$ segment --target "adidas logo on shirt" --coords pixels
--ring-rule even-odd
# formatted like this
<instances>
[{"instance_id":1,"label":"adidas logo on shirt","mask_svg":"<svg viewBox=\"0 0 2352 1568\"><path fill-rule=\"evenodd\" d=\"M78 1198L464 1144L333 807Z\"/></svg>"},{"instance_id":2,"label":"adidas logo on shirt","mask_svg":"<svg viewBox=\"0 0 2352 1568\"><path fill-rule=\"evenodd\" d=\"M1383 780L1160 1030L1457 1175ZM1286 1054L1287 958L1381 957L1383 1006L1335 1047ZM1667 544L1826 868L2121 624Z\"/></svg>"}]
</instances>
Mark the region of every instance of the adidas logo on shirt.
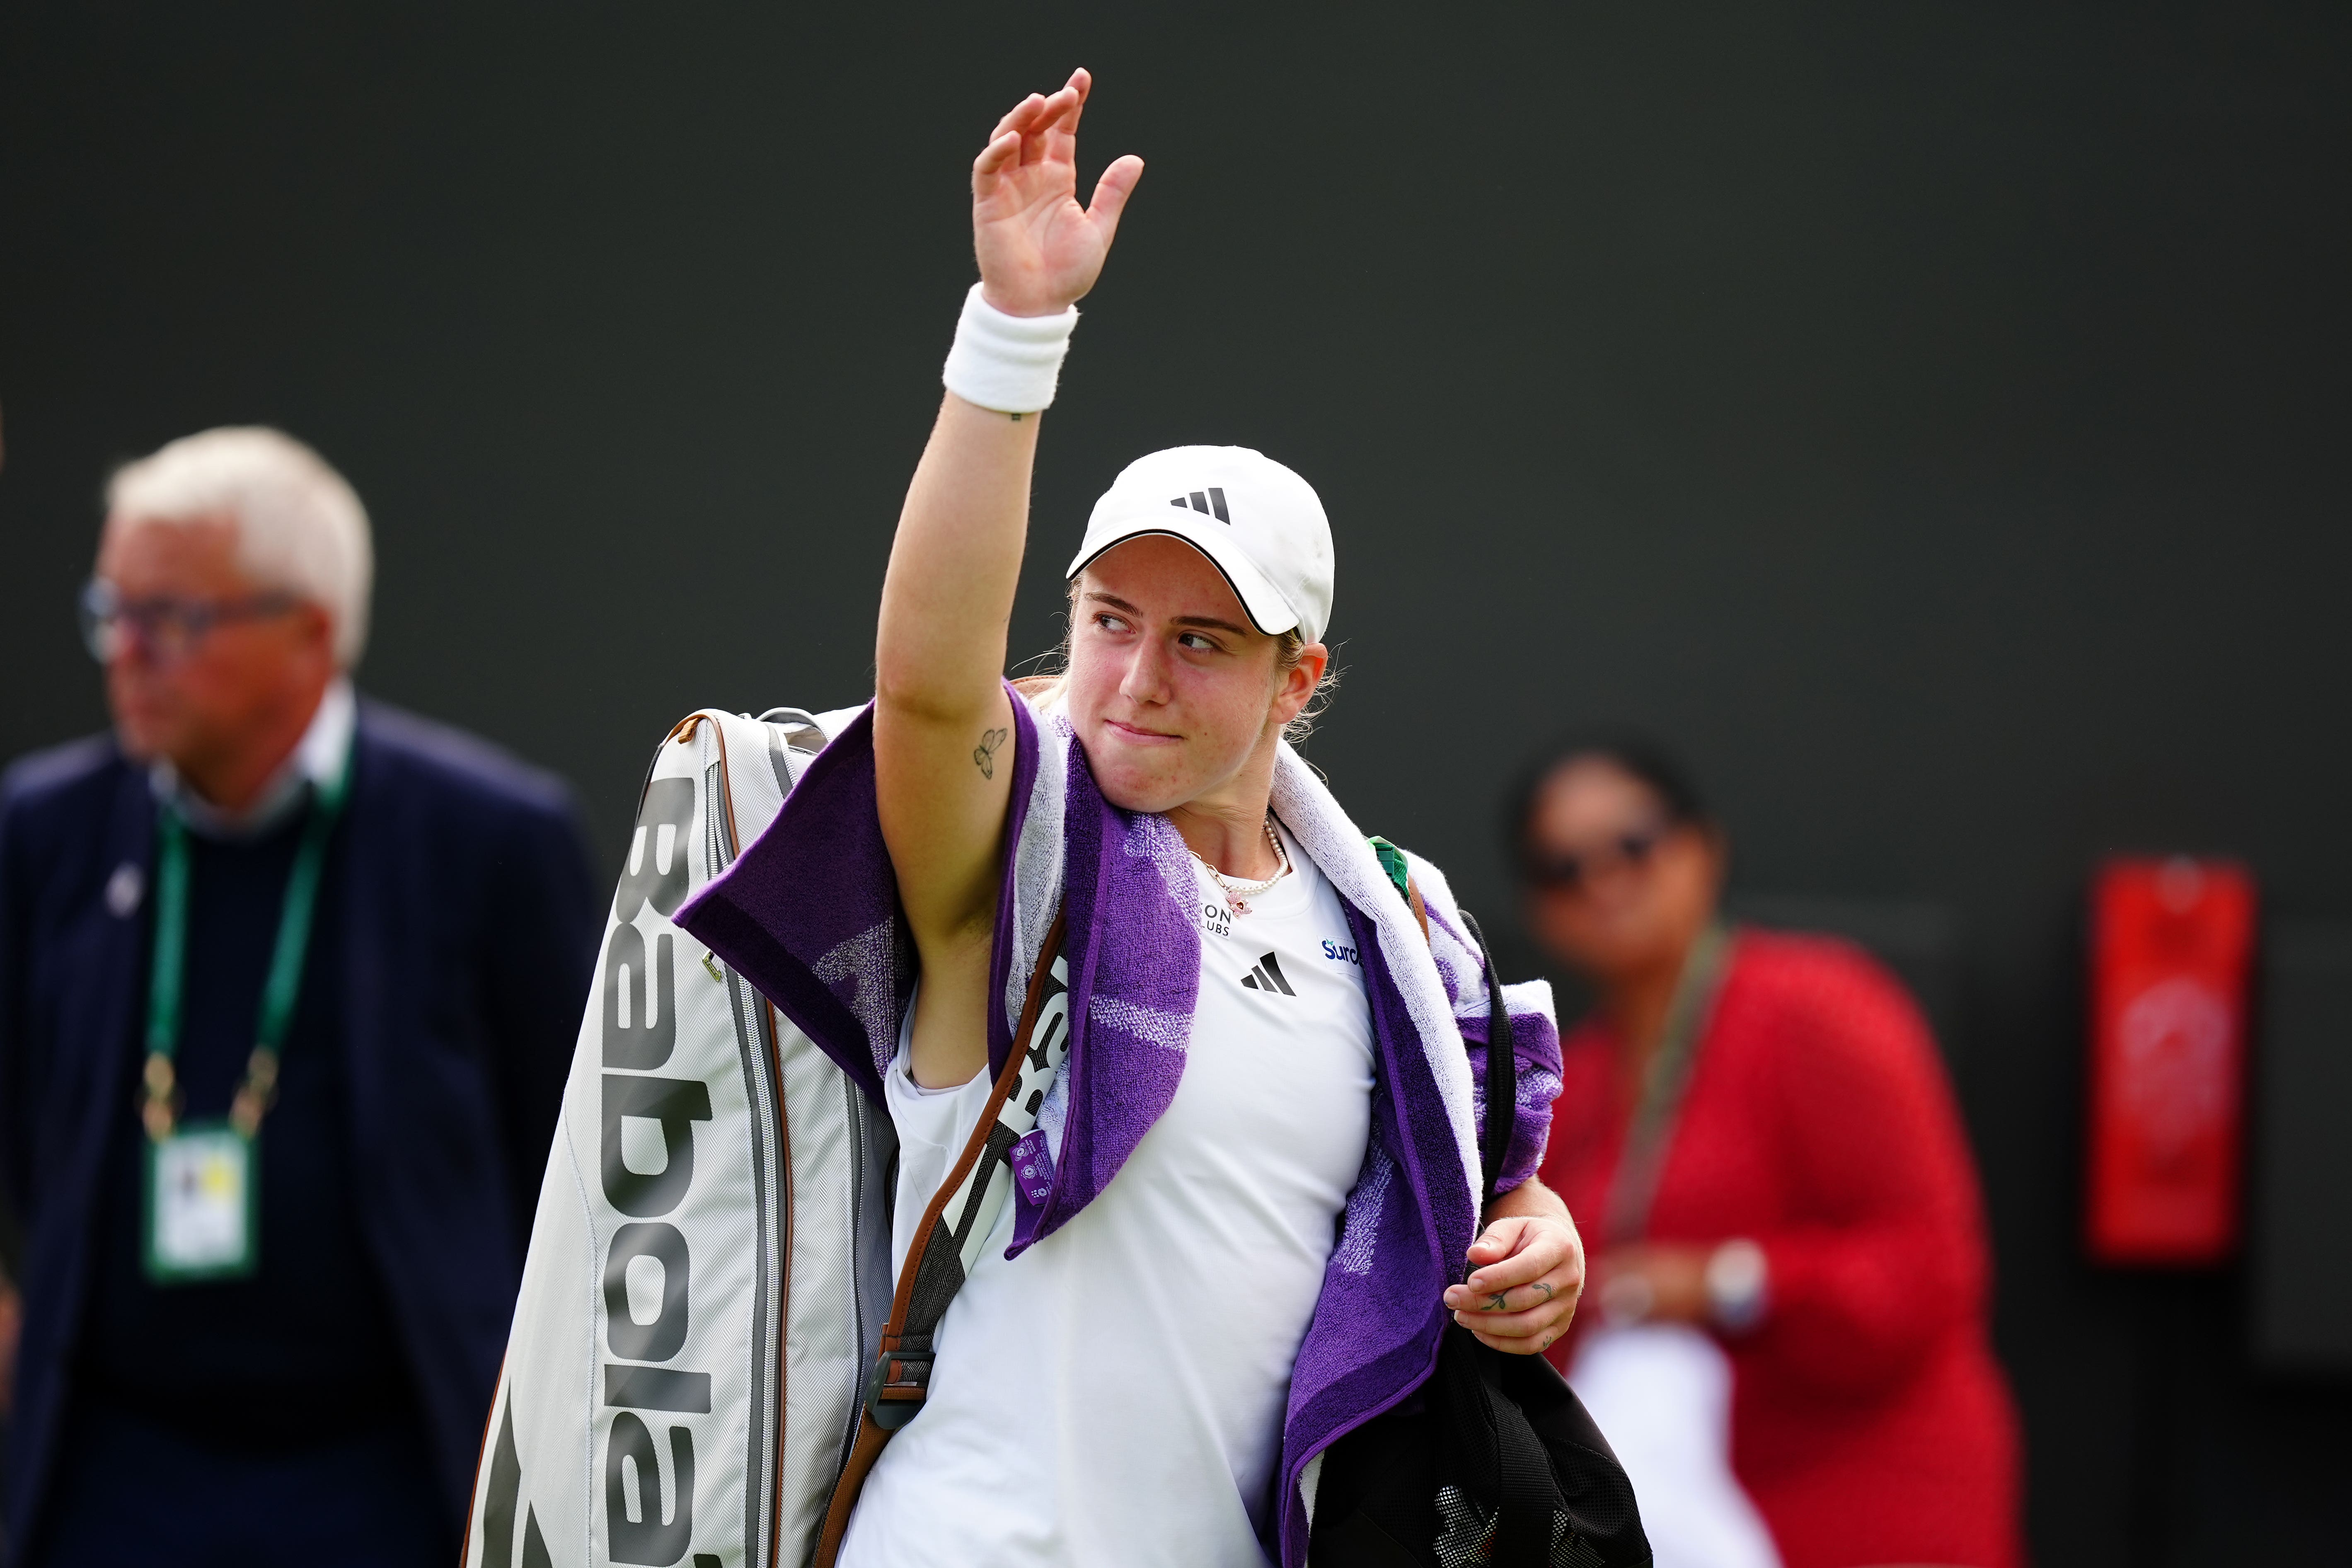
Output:
<instances>
[{"instance_id":1,"label":"adidas logo on shirt","mask_svg":"<svg viewBox=\"0 0 2352 1568\"><path fill-rule=\"evenodd\" d=\"M1275 952L1268 952L1240 982L1243 987L1293 996L1297 994L1281 972Z\"/></svg>"},{"instance_id":2,"label":"adidas logo on shirt","mask_svg":"<svg viewBox=\"0 0 2352 1568\"><path fill-rule=\"evenodd\" d=\"M1228 512L1223 490L1220 488L1210 488L1204 491L1192 492L1187 496L1173 497L1170 502L1171 506L1189 509L1208 515L1213 515L1218 521L1230 524L1231 519Z\"/></svg>"}]
</instances>

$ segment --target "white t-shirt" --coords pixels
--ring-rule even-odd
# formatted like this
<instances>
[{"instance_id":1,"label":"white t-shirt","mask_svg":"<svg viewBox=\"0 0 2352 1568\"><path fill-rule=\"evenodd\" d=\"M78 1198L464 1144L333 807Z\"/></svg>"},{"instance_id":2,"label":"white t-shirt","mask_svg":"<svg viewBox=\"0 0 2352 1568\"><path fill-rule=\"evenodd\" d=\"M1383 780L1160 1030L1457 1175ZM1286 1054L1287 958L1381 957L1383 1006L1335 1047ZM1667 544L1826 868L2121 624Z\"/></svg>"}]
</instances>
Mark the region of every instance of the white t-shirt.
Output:
<instances>
[{"instance_id":1,"label":"white t-shirt","mask_svg":"<svg viewBox=\"0 0 2352 1568\"><path fill-rule=\"evenodd\" d=\"M1059 1231L1007 1262L1014 1207L1007 1203L980 1261L941 1321L929 1395L923 1412L889 1443L868 1478L844 1543L843 1568L977 1568L1162 1563L1191 1568L1263 1564L1290 1372L1314 1311L1339 1216L1360 1169L1369 1135L1373 1045L1361 973L1339 896L1291 842L1291 874L1234 917L1206 874L1199 874L1203 950L1199 1000L1186 1064L1173 1101L1106 1189ZM957 1089L926 1093L909 1079L904 1042L885 1088L902 1145L895 1215L901 1229L915 1223L974 1126L990 1088L985 1072Z\"/></svg>"}]
</instances>

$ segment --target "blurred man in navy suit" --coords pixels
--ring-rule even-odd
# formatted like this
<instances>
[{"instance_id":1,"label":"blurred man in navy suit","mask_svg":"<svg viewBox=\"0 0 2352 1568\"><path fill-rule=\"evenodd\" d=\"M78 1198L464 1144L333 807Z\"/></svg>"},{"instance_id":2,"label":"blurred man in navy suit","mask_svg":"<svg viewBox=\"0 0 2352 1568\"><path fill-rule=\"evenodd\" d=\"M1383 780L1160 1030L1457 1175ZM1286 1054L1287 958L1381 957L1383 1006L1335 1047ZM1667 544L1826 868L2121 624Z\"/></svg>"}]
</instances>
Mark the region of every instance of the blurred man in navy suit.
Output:
<instances>
[{"instance_id":1,"label":"blurred man in navy suit","mask_svg":"<svg viewBox=\"0 0 2352 1568\"><path fill-rule=\"evenodd\" d=\"M372 559L366 517L351 488L309 447L268 429L217 429L175 442L116 475L83 625L105 670L114 732L20 760L0 784L0 1178L24 1232L22 1335L5 1478L10 1562L65 1565L155 1562L440 1563L456 1546L600 926L601 900L567 791L480 741L356 698L348 678L363 645Z\"/></svg>"}]
</instances>

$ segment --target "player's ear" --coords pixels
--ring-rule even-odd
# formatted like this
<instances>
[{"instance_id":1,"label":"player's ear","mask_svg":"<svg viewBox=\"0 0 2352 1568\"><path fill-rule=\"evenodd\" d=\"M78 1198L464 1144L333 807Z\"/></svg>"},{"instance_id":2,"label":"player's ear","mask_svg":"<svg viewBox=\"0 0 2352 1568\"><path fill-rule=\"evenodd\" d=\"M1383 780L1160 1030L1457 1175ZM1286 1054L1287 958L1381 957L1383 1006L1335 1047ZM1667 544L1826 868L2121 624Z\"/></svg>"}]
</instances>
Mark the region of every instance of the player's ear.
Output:
<instances>
[{"instance_id":1,"label":"player's ear","mask_svg":"<svg viewBox=\"0 0 2352 1568\"><path fill-rule=\"evenodd\" d=\"M1274 710L1276 717L1285 724L1298 715L1312 699L1328 662L1328 649L1319 642L1302 645L1285 666L1284 638L1275 639L1279 679L1276 686Z\"/></svg>"}]
</instances>

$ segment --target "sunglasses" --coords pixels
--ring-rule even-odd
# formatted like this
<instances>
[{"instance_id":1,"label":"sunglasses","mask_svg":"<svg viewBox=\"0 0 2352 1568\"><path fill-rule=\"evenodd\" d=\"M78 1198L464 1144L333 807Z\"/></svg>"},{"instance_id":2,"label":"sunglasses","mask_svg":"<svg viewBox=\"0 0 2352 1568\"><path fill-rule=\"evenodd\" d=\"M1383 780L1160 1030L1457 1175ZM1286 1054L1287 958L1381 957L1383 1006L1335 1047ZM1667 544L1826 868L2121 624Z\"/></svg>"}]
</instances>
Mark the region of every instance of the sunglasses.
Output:
<instances>
[{"instance_id":1,"label":"sunglasses","mask_svg":"<svg viewBox=\"0 0 2352 1568\"><path fill-rule=\"evenodd\" d=\"M1529 849L1522 859L1522 876L1528 886L1543 892L1564 893L1580 889L1612 871L1645 868L1672 825L1657 823L1622 831L1598 847L1576 850Z\"/></svg>"}]
</instances>

